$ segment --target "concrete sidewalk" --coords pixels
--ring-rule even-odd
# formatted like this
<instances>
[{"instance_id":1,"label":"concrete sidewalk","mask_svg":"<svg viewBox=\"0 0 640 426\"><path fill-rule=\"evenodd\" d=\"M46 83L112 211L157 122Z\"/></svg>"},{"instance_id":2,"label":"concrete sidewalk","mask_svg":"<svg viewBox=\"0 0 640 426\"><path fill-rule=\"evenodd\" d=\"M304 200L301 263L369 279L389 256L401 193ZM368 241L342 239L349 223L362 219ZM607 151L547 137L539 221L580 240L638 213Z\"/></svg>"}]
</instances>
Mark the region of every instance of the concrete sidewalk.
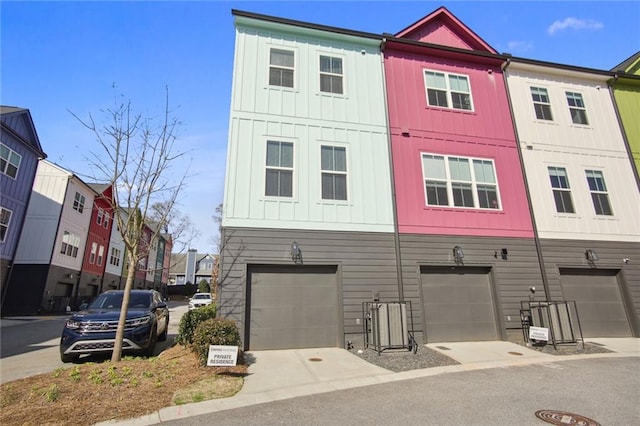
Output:
<instances>
[{"instance_id":1,"label":"concrete sidewalk","mask_svg":"<svg viewBox=\"0 0 640 426\"><path fill-rule=\"evenodd\" d=\"M640 338L587 338L587 342L600 345L614 352L610 353L571 355L549 355L514 343L501 341L481 342L447 342L425 345L457 361L459 365L421 369L395 373L367 362L344 349L334 348L300 349L265 351L251 351L247 353L251 360L243 389L234 397L164 408L150 415L124 421L104 422L99 425L149 425L256 404L364 386L455 372L543 363L551 363L579 359L605 357L640 357Z\"/></svg>"}]
</instances>

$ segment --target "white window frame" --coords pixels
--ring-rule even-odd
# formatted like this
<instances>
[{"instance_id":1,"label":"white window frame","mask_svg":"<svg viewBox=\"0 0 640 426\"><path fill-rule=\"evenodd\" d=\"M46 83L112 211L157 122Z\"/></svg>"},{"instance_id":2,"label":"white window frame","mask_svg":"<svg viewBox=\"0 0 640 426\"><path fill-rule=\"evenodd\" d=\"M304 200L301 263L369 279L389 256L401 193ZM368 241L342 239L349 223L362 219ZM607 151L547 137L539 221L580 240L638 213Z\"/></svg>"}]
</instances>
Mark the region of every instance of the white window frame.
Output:
<instances>
[{"instance_id":1,"label":"white window frame","mask_svg":"<svg viewBox=\"0 0 640 426\"><path fill-rule=\"evenodd\" d=\"M422 182L424 194L425 205L429 207L455 208L494 211L502 211L502 205L499 184L494 160L489 158L473 157L422 152L420 157L422 168ZM447 204L429 204L428 180L431 184L435 184L440 188L445 188L446 198ZM468 170L469 175L468 179L454 179L452 173L450 160L465 160L468 165ZM435 178L433 174L428 175L425 166L425 161L426 157L442 160L443 172L444 176ZM472 206L462 205L456 205L456 199L454 191L456 186L468 188L471 193ZM495 188L495 198L492 203L495 207L489 207L481 206L482 202L479 190L486 186L490 186ZM492 176L495 182L481 181L476 174L476 165L483 165L487 163L491 166ZM462 197L463 200L469 200L468 198ZM488 198L485 204L489 204Z\"/></svg>"},{"instance_id":2,"label":"white window frame","mask_svg":"<svg viewBox=\"0 0 640 426\"><path fill-rule=\"evenodd\" d=\"M264 186L264 193L265 197L273 198L293 199L295 194L295 171L296 163L295 158L296 152L295 143L290 140L285 140L281 138L267 138L265 145L265 159L263 164L265 165L264 178L265 179ZM291 195L282 195L280 185L278 185L278 194L267 194L267 175L269 171L287 172L291 173ZM268 164L269 159L268 156L269 143L278 143L281 149L283 144L291 145L292 150L291 159L291 166L273 165ZM278 173L279 177L280 173Z\"/></svg>"},{"instance_id":3,"label":"white window frame","mask_svg":"<svg viewBox=\"0 0 640 426\"><path fill-rule=\"evenodd\" d=\"M78 253L80 241L80 237L75 234L65 230L63 233L63 237L61 243L61 248L60 253L64 255L76 258Z\"/></svg>"},{"instance_id":4,"label":"white window frame","mask_svg":"<svg viewBox=\"0 0 640 426\"><path fill-rule=\"evenodd\" d=\"M348 158L347 147L343 145L332 144L328 143L321 143L320 148L320 165L319 167L321 176L320 177L320 196L323 201L334 201L338 202L343 201L349 201L348 168ZM329 175L333 177L338 176L344 176L345 182L345 198L335 198L335 179L333 179L334 185L333 198L324 198L324 191L323 178L325 175ZM345 170L336 170L335 167L332 169L327 169L323 168L322 159L322 148L331 148L334 155L336 149L343 150L344 152L344 162Z\"/></svg>"},{"instance_id":5,"label":"white window frame","mask_svg":"<svg viewBox=\"0 0 640 426\"><path fill-rule=\"evenodd\" d=\"M96 256L98 245L96 242L92 242L89 260L90 265L91 264L94 264L96 260Z\"/></svg>"},{"instance_id":6,"label":"white window frame","mask_svg":"<svg viewBox=\"0 0 640 426\"><path fill-rule=\"evenodd\" d=\"M571 119L573 124L584 126L588 126L589 122L583 97L581 93L573 91L565 91L565 95L567 102ZM584 119L584 122L576 122L574 111L577 112L578 116Z\"/></svg>"},{"instance_id":7,"label":"white window frame","mask_svg":"<svg viewBox=\"0 0 640 426\"><path fill-rule=\"evenodd\" d=\"M469 112L474 112L474 105L471 86L471 79L469 75L462 74L430 69L423 69L423 77L425 89L426 102L429 107L441 108L458 111ZM447 106L431 104L429 98L429 89L441 91L445 91ZM468 95L469 103L469 108L462 108L454 107L453 96L454 93L459 93ZM429 87L427 76L430 73L441 75L444 79L445 87ZM468 88L468 92L465 92L457 90L453 90L451 86L451 77L467 79L466 80Z\"/></svg>"},{"instance_id":8,"label":"white window frame","mask_svg":"<svg viewBox=\"0 0 640 426\"><path fill-rule=\"evenodd\" d=\"M18 153L10 148L6 145L0 143L0 173L5 175L12 179L17 179L19 172L22 156ZM13 174L9 173L10 167L11 165L15 170ZM17 164L15 163L17 158Z\"/></svg>"},{"instance_id":9,"label":"white window frame","mask_svg":"<svg viewBox=\"0 0 640 426\"><path fill-rule=\"evenodd\" d=\"M109 263L114 266L119 267L120 265L121 257L122 253L121 250L115 247L112 247L111 250Z\"/></svg>"},{"instance_id":10,"label":"white window frame","mask_svg":"<svg viewBox=\"0 0 640 426\"><path fill-rule=\"evenodd\" d=\"M104 216L103 225L105 229L108 229L110 220L110 215L109 213L105 211L104 214Z\"/></svg>"},{"instance_id":11,"label":"white window frame","mask_svg":"<svg viewBox=\"0 0 640 426\"><path fill-rule=\"evenodd\" d=\"M102 208L98 208L96 221L98 226L102 225L104 216L104 212Z\"/></svg>"},{"instance_id":12,"label":"white window frame","mask_svg":"<svg viewBox=\"0 0 640 426\"><path fill-rule=\"evenodd\" d=\"M534 115L537 120L554 122L553 114L549 92L548 88L537 86L530 86L530 94L531 98L534 108ZM542 118L538 117L537 106L540 106L543 117ZM548 108L549 118L545 118L545 112ZM540 99L535 99L537 95ZM541 97L545 96L546 100ZM536 93L533 93L535 89Z\"/></svg>"},{"instance_id":13,"label":"white window frame","mask_svg":"<svg viewBox=\"0 0 640 426\"><path fill-rule=\"evenodd\" d=\"M291 90L296 88L296 65L297 53L295 49L283 46L270 46L267 53L268 72L267 75L267 85L272 88L276 88L287 89ZM292 72L292 86L288 86L281 84L272 84L271 79L271 72L272 68ZM273 50L277 51L289 53L293 54L293 66L274 64L272 66L271 59L271 54Z\"/></svg>"},{"instance_id":14,"label":"white window frame","mask_svg":"<svg viewBox=\"0 0 640 426\"><path fill-rule=\"evenodd\" d=\"M551 188L556 212L562 214L575 214L576 210L571 189L567 168L563 166L547 166L547 173L549 177L549 181ZM553 178L551 173L552 171L556 172L562 171L566 180L565 184L559 180L557 185L554 186ZM562 195L562 205L563 211L558 210L558 200L555 195ZM571 204L570 206L572 211L566 211L566 205L567 197L568 195L568 200ZM553 176L560 176L556 174Z\"/></svg>"},{"instance_id":15,"label":"white window frame","mask_svg":"<svg viewBox=\"0 0 640 426\"><path fill-rule=\"evenodd\" d=\"M344 69L345 59L343 56L332 54L319 52L318 57L319 83L319 91L321 94L332 95L340 96L345 94L345 74ZM343 89L339 92L322 90L322 76L326 76L330 78L332 83L334 78L336 79L340 78L341 89ZM330 71L322 71L321 64L322 66L322 57L330 58L331 64L335 59L340 60L341 73L337 73ZM333 84L331 85L333 88Z\"/></svg>"},{"instance_id":16,"label":"white window frame","mask_svg":"<svg viewBox=\"0 0 640 426\"><path fill-rule=\"evenodd\" d=\"M4 207L0 207L0 242L5 242L9 229L13 212L13 211ZM4 218L6 214L7 219L5 222Z\"/></svg>"},{"instance_id":17,"label":"white window frame","mask_svg":"<svg viewBox=\"0 0 640 426\"><path fill-rule=\"evenodd\" d=\"M585 175L591 196L595 214L599 216L613 216L613 212L603 172L601 170L589 169L585 169ZM602 199L606 200L606 208L602 207ZM590 177L596 186L594 189L591 184ZM606 211L608 207L608 214Z\"/></svg>"},{"instance_id":18,"label":"white window frame","mask_svg":"<svg viewBox=\"0 0 640 426\"><path fill-rule=\"evenodd\" d=\"M96 264L99 266L101 266L103 262L104 254L104 246L100 245L98 249L98 252Z\"/></svg>"},{"instance_id":19,"label":"white window frame","mask_svg":"<svg viewBox=\"0 0 640 426\"><path fill-rule=\"evenodd\" d=\"M73 209L77 211L82 214L83 213L86 201L86 197L79 192L76 192L74 198L73 205Z\"/></svg>"}]
</instances>

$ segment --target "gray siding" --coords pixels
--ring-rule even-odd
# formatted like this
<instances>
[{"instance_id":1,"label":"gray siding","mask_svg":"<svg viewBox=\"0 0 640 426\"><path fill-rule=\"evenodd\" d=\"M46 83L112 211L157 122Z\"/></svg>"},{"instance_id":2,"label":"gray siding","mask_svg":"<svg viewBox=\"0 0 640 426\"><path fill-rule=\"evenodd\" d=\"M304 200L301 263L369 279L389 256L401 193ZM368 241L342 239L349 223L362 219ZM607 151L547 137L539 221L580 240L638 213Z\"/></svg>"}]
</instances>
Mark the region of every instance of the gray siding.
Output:
<instances>
[{"instance_id":1,"label":"gray siding","mask_svg":"<svg viewBox=\"0 0 640 426\"><path fill-rule=\"evenodd\" d=\"M420 298L420 267L431 266L456 266L451 252L455 245L462 247L464 253L463 266L470 266L491 268L492 283L496 292L498 327L498 334L503 340L507 338L507 329L520 329L520 302L528 299L530 286L542 289L542 276L537 257L534 240L517 238L496 238L461 236L437 236L406 234L400 234L400 241L405 301L411 301L413 309L413 321L416 328L422 327L422 306ZM501 259L501 251L504 247L508 250L507 260Z\"/></svg>"},{"instance_id":2,"label":"gray siding","mask_svg":"<svg viewBox=\"0 0 640 426\"><path fill-rule=\"evenodd\" d=\"M611 270L615 272L621 285L621 292L626 308L630 313L632 330L636 337L640 336L640 322L638 316L640 312L640 242L636 243L613 241L542 239L541 244L552 300L561 300L563 296L561 288L560 275L560 268L594 268ZM597 253L599 260L590 265L585 258L584 253L586 249L592 249ZM622 259L629 259L629 263L624 263Z\"/></svg>"},{"instance_id":3,"label":"gray siding","mask_svg":"<svg viewBox=\"0 0 640 426\"><path fill-rule=\"evenodd\" d=\"M362 335L362 303L372 301L374 292L378 292L381 301L399 300L393 234L385 233L331 232L301 230L288 230L245 228L224 228L223 233L223 247L221 251L221 270L219 288L219 314L235 321L243 334L246 302L247 265L293 265L290 253L290 245L295 240L300 244L304 265L336 265L342 288L343 317L345 340L349 340L351 335Z\"/></svg>"}]
</instances>

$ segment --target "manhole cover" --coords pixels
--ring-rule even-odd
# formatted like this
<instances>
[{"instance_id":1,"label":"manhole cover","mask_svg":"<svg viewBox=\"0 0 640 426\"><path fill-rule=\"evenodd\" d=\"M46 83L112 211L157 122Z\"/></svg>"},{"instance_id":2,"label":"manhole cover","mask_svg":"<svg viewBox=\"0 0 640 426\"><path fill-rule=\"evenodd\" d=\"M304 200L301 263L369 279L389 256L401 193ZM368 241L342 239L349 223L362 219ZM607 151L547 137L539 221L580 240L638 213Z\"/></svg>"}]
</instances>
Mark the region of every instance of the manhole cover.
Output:
<instances>
[{"instance_id":1,"label":"manhole cover","mask_svg":"<svg viewBox=\"0 0 640 426\"><path fill-rule=\"evenodd\" d=\"M309 361L315 362L319 362L323 360L320 358L309 358Z\"/></svg>"},{"instance_id":2,"label":"manhole cover","mask_svg":"<svg viewBox=\"0 0 640 426\"><path fill-rule=\"evenodd\" d=\"M513 351L509 351L511 352L507 352L512 355L522 356L524 354L517 352Z\"/></svg>"},{"instance_id":3,"label":"manhole cover","mask_svg":"<svg viewBox=\"0 0 640 426\"><path fill-rule=\"evenodd\" d=\"M435 347L441 350L450 350L450 348L443 346L437 346Z\"/></svg>"},{"instance_id":4,"label":"manhole cover","mask_svg":"<svg viewBox=\"0 0 640 426\"><path fill-rule=\"evenodd\" d=\"M539 410L534 414L540 419L551 424L561 426L567 425L588 426L601 426L600 423L586 417L576 414L552 410Z\"/></svg>"}]
</instances>

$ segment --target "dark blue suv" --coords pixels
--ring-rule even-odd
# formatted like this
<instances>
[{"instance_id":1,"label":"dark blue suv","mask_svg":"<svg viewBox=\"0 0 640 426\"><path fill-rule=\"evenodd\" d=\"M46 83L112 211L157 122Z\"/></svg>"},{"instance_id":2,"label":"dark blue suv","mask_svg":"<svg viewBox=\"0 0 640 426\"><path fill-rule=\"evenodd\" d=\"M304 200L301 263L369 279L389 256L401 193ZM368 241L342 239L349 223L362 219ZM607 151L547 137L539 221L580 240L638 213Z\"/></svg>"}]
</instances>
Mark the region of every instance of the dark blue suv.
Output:
<instances>
[{"instance_id":1,"label":"dark blue suv","mask_svg":"<svg viewBox=\"0 0 640 426\"><path fill-rule=\"evenodd\" d=\"M113 351L116 333L124 294L124 290L110 290L100 295L87 307L74 315L66 322L60 342L60 353L62 362L73 362L82 354L109 353ZM167 338L169 319L169 310L160 293L154 290L131 290L127 314L122 348L123 352L136 353L145 356L153 356L155 349L156 341L163 341Z\"/></svg>"}]
</instances>

